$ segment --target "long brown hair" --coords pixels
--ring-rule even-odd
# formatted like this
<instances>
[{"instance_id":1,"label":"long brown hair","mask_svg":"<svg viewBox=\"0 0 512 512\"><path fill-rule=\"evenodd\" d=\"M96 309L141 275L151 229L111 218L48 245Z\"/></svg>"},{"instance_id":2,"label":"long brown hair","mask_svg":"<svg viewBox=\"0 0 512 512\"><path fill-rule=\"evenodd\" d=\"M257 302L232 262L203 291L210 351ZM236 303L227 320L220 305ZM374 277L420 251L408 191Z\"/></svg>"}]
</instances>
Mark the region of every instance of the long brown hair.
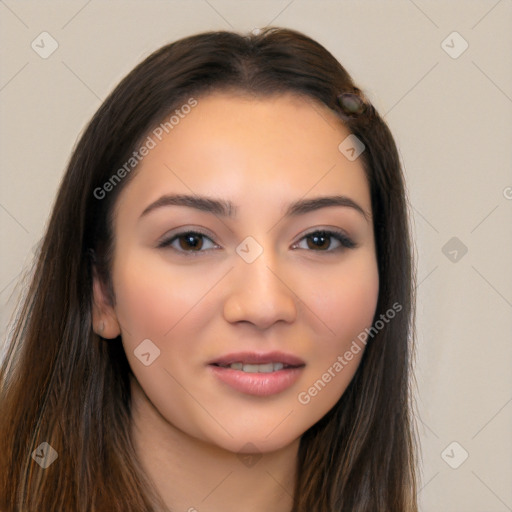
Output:
<instances>
[{"instance_id":1,"label":"long brown hair","mask_svg":"<svg viewBox=\"0 0 512 512\"><path fill-rule=\"evenodd\" d=\"M322 45L293 30L272 28L246 36L228 32L208 32L183 39L158 49L128 74L102 104L76 146L61 184L25 299L18 313L0 373L0 507L7 511L152 511L164 506L153 486L140 467L130 435L130 369L119 337L107 343L92 331L92 276L95 268L116 301L110 277L113 249L112 211L117 197L134 173L129 173L104 197L98 198L98 191L128 159L153 127L190 97L198 98L212 91L234 89L262 97L291 91L324 104L340 117L350 131L364 143L363 162L370 189L380 286L375 322L395 303L401 306L400 313L369 339L357 373L336 405L301 437L293 512L415 512L417 448L411 387L414 323L414 288L413 263L405 188L397 149L388 127L339 62ZM57 462L43 470L32 455L46 441L58 454Z\"/></svg>"}]
</instances>

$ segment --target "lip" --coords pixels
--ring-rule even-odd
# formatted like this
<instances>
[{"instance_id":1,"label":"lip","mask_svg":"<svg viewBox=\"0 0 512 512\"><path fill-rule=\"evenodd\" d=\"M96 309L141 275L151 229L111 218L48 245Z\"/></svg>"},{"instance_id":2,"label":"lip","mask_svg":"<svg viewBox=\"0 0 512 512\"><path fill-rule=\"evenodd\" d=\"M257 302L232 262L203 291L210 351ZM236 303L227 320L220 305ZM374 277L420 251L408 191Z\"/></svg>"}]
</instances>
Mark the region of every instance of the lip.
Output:
<instances>
[{"instance_id":1,"label":"lip","mask_svg":"<svg viewBox=\"0 0 512 512\"><path fill-rule=\"evenodd\" d=\"M222 356L208 363L209 370L216 378L236 391L249 395L265 397L280 393L291 387L299 378L305 365L304 361L296 356L277 351L263 353L253 352L245 352L233 353ZM288 367L269 373L254 373L237 370L220 365L228 365L238 362L249 364L264 364L272 362L280 362Z\"/></svg>"},{"instance_id":2,"label":"lip","mask_svg":"<svg viewBox=\"0 0 512 512\"><path fill-rule=\"evenodd\" d=\"M209 362L208 365L229 365L233 363L240 362L247 364L264 364L272 362L279 362L289 366L297 367L305 365L305 362L301 359L294 355L278 351L266 352L267 353L251 352L246 351L244 352L232 353L224 355Z\"/></svg>"},{"instance_id":3,"label":"lip","mask_svg":"<svg viewBox=\"0 0 512 512\"><path fill-rule=\"evenodd\" d=\"M299 378L303 370L304 366L286 368L270 373L251 373L224 367L209 365L209 369L215 377L235 390L249 395L265 397L277 394L284 391L293 385Z\"/></svg>"}]
</instances>

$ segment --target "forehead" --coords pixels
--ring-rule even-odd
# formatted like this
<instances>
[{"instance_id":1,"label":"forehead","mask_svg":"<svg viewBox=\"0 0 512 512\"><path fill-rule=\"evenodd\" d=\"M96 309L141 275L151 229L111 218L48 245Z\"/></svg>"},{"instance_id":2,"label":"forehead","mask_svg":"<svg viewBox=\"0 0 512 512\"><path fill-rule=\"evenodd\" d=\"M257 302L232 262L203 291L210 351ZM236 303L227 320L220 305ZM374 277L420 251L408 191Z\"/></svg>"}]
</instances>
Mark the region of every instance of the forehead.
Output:
<instances>
[{"instance_id":1,"label":"forehead","mask_svg":"<svg viewBox=\"0 0 512 512\"><path fill-rule=\"evenodd\" d=\"M163 124L158 137L152 132L148 134L156 143L139 165L134 176L119 198L119 209L129 200L148 202L165 193L172 192L204 194L220 197L228 197L236 204L243 203L253 207L270 206L272 197L281 197L281 203L309 194L340 193L354 196L367 211L371 211L369 192L361 158L351 162L339 151L338 146L350 133L335 114L319 102L294 94L282 94L263 97L253 97L241 94L223 92L197 98L197 105L173 118L173 124Z\"/></svg>"}]
</instances>

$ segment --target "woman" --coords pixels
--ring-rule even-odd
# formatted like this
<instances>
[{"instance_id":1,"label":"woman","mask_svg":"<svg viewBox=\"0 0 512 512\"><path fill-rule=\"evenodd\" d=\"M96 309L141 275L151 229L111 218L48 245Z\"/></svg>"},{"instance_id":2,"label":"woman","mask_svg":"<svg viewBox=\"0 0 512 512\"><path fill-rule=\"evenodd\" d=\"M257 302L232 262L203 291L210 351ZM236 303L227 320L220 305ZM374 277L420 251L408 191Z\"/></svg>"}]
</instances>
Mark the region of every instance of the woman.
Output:
<instances>
[{"instance_id":1,"label":"woman","mask_svg":"<svg viewBox=\"0 0 512 512\"><path fill-rule=\"evenodd\" d=\"M0 493L2 510L145 511L159 510L335 512L416 511L415 442L409 381L414 310L412 262L404 185L395 143L385 123L336 59L318 43L295 31L272 28L246 37L227 32L202 33L163 47L137 66L103 103L78 142L61 185L29 289L1 370Z\"/></svg>"}]
</instances>

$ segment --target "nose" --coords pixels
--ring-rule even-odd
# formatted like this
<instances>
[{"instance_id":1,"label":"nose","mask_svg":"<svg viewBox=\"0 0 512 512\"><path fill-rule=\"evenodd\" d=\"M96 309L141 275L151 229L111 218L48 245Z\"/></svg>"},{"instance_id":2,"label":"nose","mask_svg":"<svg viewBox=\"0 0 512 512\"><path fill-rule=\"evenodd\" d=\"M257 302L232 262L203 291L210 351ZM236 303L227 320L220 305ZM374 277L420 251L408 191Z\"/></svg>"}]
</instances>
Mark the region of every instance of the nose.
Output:
<instances>
[{"instance_id":1,"label":"nose","mask_svg":"<svg viewBox=\"0 0 512 512\"><path fill-rule=\"evenodd\" d=\"M240 258L236 263L236 267L230 274L229 291L224 304L223 315L229 323L248 322L261 329L266 329L279 321L291 323L296 319L297 313L296 303L298 299L293 291L293 286L280 271L274 259L269 256L266 250L254 262L248 263Z\"/></svg>"}]
</instances>

